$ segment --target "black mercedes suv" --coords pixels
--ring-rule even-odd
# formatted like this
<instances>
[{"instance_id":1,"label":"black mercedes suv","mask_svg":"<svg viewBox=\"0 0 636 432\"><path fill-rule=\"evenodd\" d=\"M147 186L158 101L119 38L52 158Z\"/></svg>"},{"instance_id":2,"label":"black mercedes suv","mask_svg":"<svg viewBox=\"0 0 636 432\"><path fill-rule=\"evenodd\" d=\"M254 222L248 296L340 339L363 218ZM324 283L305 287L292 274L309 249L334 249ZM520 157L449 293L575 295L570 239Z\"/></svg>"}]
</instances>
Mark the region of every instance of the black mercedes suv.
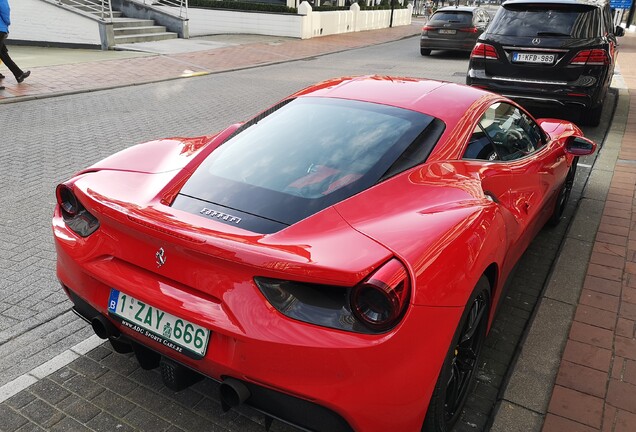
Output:
<instances>
[{"instance_id":1,"label":"black mercedes suv","mask_svg":"<svg viewBox=\"0 0 636 432\"><path fill-rule=\"evenodd\" d=\"M595 126L599 124L603 104L612 79L617 52L617 36L624 36L624 28L614 25L608 0L510 0L503 3L487 29L479 38L471 53L466 81L468 85L479 87L507 96L528 107L540 107L548 105L578 108L582 115L581 119L584 124Z\"/></svg>"}]
</instances>

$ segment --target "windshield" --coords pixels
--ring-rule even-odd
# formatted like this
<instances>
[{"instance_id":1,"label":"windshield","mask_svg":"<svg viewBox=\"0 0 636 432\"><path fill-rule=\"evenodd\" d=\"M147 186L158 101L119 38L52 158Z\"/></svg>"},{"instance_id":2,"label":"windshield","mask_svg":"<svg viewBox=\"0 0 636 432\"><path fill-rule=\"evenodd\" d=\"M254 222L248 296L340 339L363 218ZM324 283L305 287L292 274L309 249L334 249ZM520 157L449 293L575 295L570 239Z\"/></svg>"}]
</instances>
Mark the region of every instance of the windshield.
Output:
<instances>
[{"instance_id":1,"label":"windshield","mask_svg":"<svg viewBox=\"0 0 636 432\"><path fill-rule=\"evenodd\" d=\"M585 39L599 37L601 24L598 9L594 7L583 5L525 5L514 4L501 7L487 33L507 36L536 37L544 36L567 37Z\"/></svg>"},{"instance_id":2,"label":"windshield","mask_svg":"<svg viewBox=\"0 0 636 432\"><path fill-rule=\"evenodd\" d=\"M214 151L199 167L181 190L181 194L241 211L289 224L325 207L361 191L376 183L396 166L403 170L423 160L422 153L416 148L427 147L429 153L444 128L427 128L435 121L433 117L416 112L388 106L349 100L303 97L286 104L263 118L259 118ZM430 129L429 134L423 132Z\"/></svg>"},{"instance_id":3,"label":"windshield","mask_svg":"<svg viewBox=\"0 0 636 432\"><path fill-rule=\"evenodd\" d=\"M441 12L436 12L432 17L429 24L452 23L457 23L469 25L472 23L472 13L468 12L443 11Z\"/></svg>"}]
</instances>

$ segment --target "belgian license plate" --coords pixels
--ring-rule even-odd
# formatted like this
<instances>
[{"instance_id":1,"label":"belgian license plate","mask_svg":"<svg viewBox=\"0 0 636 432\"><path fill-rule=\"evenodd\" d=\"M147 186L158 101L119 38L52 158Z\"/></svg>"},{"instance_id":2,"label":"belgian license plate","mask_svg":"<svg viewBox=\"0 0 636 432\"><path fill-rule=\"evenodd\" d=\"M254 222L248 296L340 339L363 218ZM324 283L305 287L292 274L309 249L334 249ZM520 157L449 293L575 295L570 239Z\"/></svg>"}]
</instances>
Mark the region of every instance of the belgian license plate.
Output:
<instances>
[{"instance_id":1,"label":"belgian license plate","mask_svg":"<svg viewBox=\"0 0 636 432\"><path fill-rule=\"evenodd\" d=\"M439 34L456 34L456 30L454 29L439 29Z\"/></svg>"},{"instance_id":2,"label":"belgian license plate","mask_svg":"<svg viewBox=\"0 0 636 432\"><path fill-rule=\"evenodd\" d=\"M205 354L209 340L210 330L170 314L115 289L111 289L108 305L108 311L125 326L178 352L194 358L202 358Z\"/></svg>"},{"instance_id":3,"label":"belgian license plate","mask_svg":"<svg viewBox=\"0 0 636 432\"><path fill-rule=\"evenodd\" d=\"M517 62L538 63L543 64L552 64L555 59L555 54L526 53L513 52L512 62Z\"/></svg>"}]
</instances>

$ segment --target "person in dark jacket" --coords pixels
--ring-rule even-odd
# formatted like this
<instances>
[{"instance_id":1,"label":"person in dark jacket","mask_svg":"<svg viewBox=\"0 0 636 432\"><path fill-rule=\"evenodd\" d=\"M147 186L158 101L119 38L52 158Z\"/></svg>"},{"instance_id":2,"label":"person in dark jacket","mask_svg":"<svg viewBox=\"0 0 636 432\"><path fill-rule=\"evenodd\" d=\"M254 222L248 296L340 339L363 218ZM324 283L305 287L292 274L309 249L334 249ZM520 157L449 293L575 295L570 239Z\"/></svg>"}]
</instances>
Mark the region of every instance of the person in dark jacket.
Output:
<instances>
[{"instance_id":1,"label":"person in dark jacket","mask_svg":"<svg viewBox=\"0 0 636 432\"><path fill-rule=\"evenodd\" d=\"M5 42L9 32L10 20L10 8L7 0L0 0L0 59L10 70L14 75L17 82L20 83L30 75L30 71L22 71L13 61L9 55ZM0 90L4 90L4 86L0 85ZM5 77L1 74L0 74L0 80Z\"/></svg>"}]
</instances>

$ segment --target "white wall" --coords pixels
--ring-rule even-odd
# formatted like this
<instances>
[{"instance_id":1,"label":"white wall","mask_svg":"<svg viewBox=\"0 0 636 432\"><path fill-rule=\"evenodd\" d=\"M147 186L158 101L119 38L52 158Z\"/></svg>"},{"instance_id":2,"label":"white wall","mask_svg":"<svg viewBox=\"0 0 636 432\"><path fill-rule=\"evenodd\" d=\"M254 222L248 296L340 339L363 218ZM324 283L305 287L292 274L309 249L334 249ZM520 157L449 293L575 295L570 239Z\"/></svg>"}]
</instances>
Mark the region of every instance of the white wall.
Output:
<instances>
[{"instance_id":1,"label":"white wall","mask_svg":"<svg viewBox=\"0 0 636 432\"><path fill-rule=\"evenodd\" d=\"M19 40L68 44L101 45L99 27L97 22L78 14L73 13L40 0L11 0L10 4L11 12L10 40Z\"/></svg>"},{"instance_id":2,"label":"white wall","mask_svg":"<svg viewBox=\"0 0 636 432\"><path fill-rule=\"evenodd\" d=\"M269 35L291 37L300 37L302 17L300 15L250 12L242 12L226 10L202 9L190 8L188 13L189 23L189 33L191 37L215 34L224 34L235 33Z\"/></svg>"},{"instance_id":3,"label":"white wall","mask_svg":"<svg viewBox=\"0 0 636 432\"><path fill-rule=\"evenodd\" d=\"M361 11L357 3L352 5L350 10L344 11L314 12L308 2L302 2L298 8L298 15L287 14L238 12L238 11L190 8L188 13L190 36L200 36L216 34L235 33L257 34L300 38L304 39L321 36L389 27L391 10ZM393 26L411 25L412 5L405 9L394 9Z\"/></svg>"}]
</instances>

